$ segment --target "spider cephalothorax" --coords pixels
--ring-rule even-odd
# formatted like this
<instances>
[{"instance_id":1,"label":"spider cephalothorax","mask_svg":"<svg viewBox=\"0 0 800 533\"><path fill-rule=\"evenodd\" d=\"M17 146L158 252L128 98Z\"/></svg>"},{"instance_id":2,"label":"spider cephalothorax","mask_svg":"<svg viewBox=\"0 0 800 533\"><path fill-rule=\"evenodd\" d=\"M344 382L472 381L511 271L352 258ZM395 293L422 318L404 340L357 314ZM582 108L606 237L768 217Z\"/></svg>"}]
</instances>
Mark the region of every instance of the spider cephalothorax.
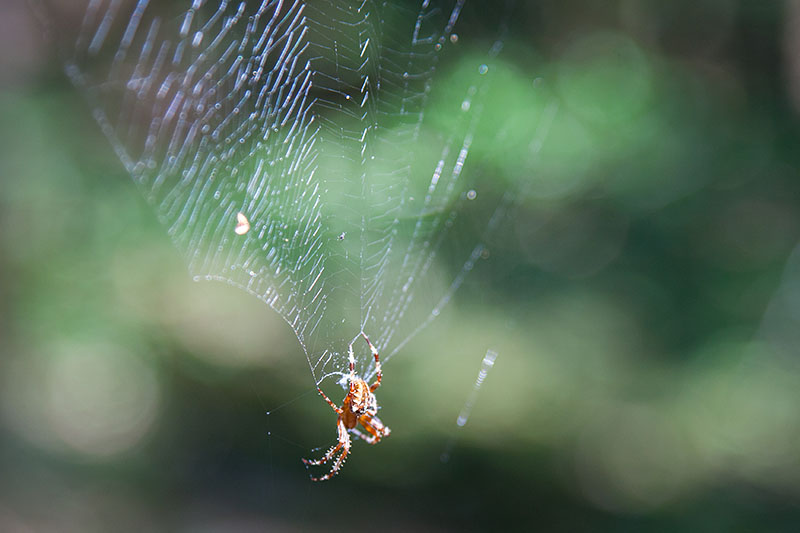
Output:
<instances>
[{"instance_id":1,"label":"spider cephalothorax","mask_svg":"<svg viewBox=\"0 0 800 533\"><path fill-rule=\"evenodd\" d=\"M367 336L362 331L361 336L365 339L375 359L376 382L369 386L366 381L355 374L355 362L352 343L348 346L349 368L350 373L348 378L349 390L342 403L341 407L336 406L318 386L317 391L337 413L338 442L321 459L315 460L302 459L306 465L319 465L324 464L333 458L340 449L341 451L330 472L318 478L310 478L314 481L323 481L329 479L338 473L348 454L351 446L350 431L365 441L373 445L390 434L390 429L377 418L378 407L374 392L380 385L382 376L379 354ZM358 423L362 425L368 434L361 433L357 428Z\"/></svg>"}]
</instances>

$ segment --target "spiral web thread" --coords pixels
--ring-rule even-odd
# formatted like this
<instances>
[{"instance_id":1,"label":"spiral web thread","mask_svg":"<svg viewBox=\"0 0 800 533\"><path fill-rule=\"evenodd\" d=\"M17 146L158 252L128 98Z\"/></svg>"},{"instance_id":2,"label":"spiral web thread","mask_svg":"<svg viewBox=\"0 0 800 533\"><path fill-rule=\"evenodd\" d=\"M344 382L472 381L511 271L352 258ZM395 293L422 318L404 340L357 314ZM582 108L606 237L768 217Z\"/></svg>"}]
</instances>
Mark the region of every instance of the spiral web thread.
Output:
<instances>
[{"instance_id":1,"label":"spiral web thread","mask_svg":"<svg viewBox=\"0 0 800 533\"><path fill-rule=\"evenodd\" d=\"M433 147L424 132L425 112L438 64L450 46L464 0L435 5L427 0L416 6L394 2L203 1L163 3L144 0L89 0L81 7L79 31L64 32L67 74L85 94L96 119L126 168L154 208L176 245L185 253L195 279L221 280L239 287L263 300L282 316L298 337L316 382L345 374L347 346L363 329L387 360L441 312L483 251L484 243L479 237L448 285L431 283L438 253L449 237L468 192L462 174L483 107L481 103L490 77L485 65L475 65L475 77L461 101L453 101L454 127ZM484 229L488 236L511 203L511 194L501 199ZM364 346L357 347L359 373L368 377L375 371ZM503 45L502 28L486 59L497 56ZM251 228L241 236L235 230L239 212ZM421 301L427 306L422 313L413 306Z\"/></svg>"}]
</instances>

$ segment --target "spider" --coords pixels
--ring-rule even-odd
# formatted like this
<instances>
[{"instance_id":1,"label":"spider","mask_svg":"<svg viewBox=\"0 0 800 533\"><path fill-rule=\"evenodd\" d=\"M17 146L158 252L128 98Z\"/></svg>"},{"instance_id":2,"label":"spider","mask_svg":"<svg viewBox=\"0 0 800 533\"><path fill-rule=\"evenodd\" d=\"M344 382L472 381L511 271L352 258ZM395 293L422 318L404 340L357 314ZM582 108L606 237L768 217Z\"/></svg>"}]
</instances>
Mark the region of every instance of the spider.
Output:
<instances>
[{"instance_id":1,"label":"spider","mask_svg":"<svg viewBox=\"0 0 800 533\"><path fill-rule=\"evenodd\" d=\"M375 444L390 434L390 428L384 425L376 416L378 407L374 392L381 384L382 375L378 352L364 332L360 333L367 343L375 359L376 381L371 386L363 379L356 375L353 345L355 341L348 346L349 368L349 390L342 403L342 407L336 406L318 386L317 389L319 393L337 414L338 443L332 447L323 457L317 460L302 459L306 465L322 465L334 458L337 452L341 452L328 473L318 478L311 477L312 481L324 481L330 479L339 472L350 450L351 444L349 432L356 434L359 438L370 444ZM360 422L368 434L363 433L356 428Z\"/></svg>"}]
</instances>

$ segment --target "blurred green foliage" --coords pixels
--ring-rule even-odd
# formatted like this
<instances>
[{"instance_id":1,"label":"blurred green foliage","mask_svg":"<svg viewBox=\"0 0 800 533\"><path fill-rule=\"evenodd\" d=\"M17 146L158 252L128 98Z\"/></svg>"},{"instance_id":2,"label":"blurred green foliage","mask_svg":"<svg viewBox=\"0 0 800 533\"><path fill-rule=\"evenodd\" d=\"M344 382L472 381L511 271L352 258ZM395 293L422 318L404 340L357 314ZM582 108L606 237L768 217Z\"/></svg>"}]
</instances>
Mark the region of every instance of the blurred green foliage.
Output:
<instances>
[{"instance_id":1,"label":"blurred green foliage","mask_svg":"<svg viewBox=\"0 0 800 533\"><path fill-rule=\"evenodd\" d=\"M800 518L800 367L796 361L800 271L793 251L800 236L798 133L800 10L792 3L719 0L676 2L621 0L613 2L521 2L498 60L487 63L488 91L466 171L478 176L485 194L499 196L511 186L519 191L518 206L448 310L386 367L379 399L392 436L373 449L358 442L344 472L329 484L311 485L300 461L315 445L325 447L335 436L334 418L318 399L300 347L282 320L264 305L224 285L190 283L184 265L45 46L15 51L32 59L21 65L8 45L22 42L15 31L3 35L0 56L7 64L0 101L0 465L0 528L73 531L347 529L385 523L394 529L657 530L794 530ZM447 130L497 28L490 4L467 3L458 31L459 60L441 63L424 136ZM488 347L500 352L466 427L454 425ZM31 14L8 7L6 15L26 33L38 31ZM537 144L537 126L555 102L553 122ZM438 459L453 438L449 463Z\"/></svg>"}]
</instances>

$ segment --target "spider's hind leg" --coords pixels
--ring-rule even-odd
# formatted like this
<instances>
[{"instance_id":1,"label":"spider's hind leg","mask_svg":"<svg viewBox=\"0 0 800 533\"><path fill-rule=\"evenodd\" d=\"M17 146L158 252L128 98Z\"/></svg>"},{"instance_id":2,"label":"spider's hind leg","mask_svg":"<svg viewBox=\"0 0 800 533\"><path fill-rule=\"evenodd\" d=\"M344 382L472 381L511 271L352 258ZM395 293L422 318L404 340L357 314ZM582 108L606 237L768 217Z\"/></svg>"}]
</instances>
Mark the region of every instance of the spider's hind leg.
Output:
<instances>
[{"instance_id":1,"label":"spider's hind leg","mask_svg":"<svg viewBox=\"0 0 800 533\"><path fill-rule=\"evenodd\" d=\"M318 392L323 398L331 407L334 411L341 415L342 412L342 408L338 407L321 389L322 388L317 387Z\"/></svg>"},{"instance_id":2,"label":"spider's hind leg","mask_svg":"<svg viewBox=\"0 0 800 533\"><path fill-rule=\"evenodd\" d=\"M367 343L373 355L375 362L376 380L374 384L370 386L370 391L373 392L380 386L382 377L382 371L381 364L379 358L379 352L364 332L360 333Z\"/></svg>"}]
</instances>

